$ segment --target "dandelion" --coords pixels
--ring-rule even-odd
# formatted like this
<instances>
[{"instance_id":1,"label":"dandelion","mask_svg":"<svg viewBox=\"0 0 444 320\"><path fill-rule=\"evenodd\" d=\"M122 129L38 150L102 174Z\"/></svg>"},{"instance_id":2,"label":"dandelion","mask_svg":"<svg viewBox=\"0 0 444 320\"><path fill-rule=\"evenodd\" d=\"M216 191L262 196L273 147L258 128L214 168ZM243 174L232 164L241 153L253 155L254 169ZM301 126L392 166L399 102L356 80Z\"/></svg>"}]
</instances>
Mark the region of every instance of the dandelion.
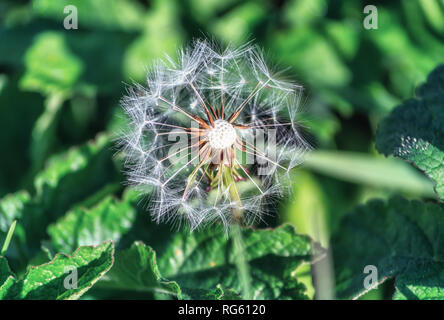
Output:
<instances>
[{"instance_id":1,"label":"dandelion","mask_svg":"<svg viewBox=\"0 0 444 320\"><path fill-rule=\"evenodd\" d=\"M304 153L310 148L300 134L300 127L296 121L299 114L302 87L289 81L279 80L279 73L273 72L268 68L259 49L249 44L238 48L229 47L219 50L210 42L198 40L186 49L180 51L176 60L167 58L154 64L148 73L146 86L136 85L129 88L127 96L122 100L123 107L130 120L129 130L123 136L121 143L126 155L125 163L128 182L143 191L150 185L155 192L150 202L155 221L171 221L178 224L185 222L193 229L219 220L227 229L234 223L248 225L263 217L277 198L281 197L288 187L290 170L302 162Z\"/></svg>"}]
</instances>

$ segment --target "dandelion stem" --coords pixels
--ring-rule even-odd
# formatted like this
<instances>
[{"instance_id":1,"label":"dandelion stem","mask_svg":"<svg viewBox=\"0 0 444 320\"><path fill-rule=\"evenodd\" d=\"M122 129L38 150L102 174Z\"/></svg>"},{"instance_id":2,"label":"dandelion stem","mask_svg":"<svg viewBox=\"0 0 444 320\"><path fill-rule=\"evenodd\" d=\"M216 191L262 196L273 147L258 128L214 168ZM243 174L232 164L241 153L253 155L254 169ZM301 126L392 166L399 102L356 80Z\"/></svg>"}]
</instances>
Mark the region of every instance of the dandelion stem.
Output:
<instances>
[{"instance_id":1,"label":"dandelion stem","mask_svg":"<svg viewBox=\"0 0 444 320\"><path fill-rule=\"evenodd\" d=\"M251 279L248 262L246 258L246 253L240 225L238 224L234 224L231 230L231 235L233 240L234 246L235 262L237 269L240 283L242 290L244 300L252 300Z\"/></svg>"},{"instance_id":2,"label":"dandelion stem","mask_svg":"<svg viewBox=\"0 0 444 320\"><path fill-rule=\"evenodd\" d=\"M234 180L232 172L232 168L227 166L222 166L223 168L222 176L223 180L223 184L225 185L228 190L228 196L230 201L233 205L232 208L235 219L237 224L242 225L242 217L243 213L241 207L241 201L237 186Z\"/></svg>"},{"instance_id":3,"label":"dandelion stem","mask_svg":"<svg viewBox=\"0 0 444 320\"><path fill-rule=\"evenodd\" d=\"M235 182L233 178L231 167L224 166L223 177L223 181L228 189L228 194L230 201L234 203L233 209L233 214L235 218L235 222L232 227L231 234L234 245L234 251L235 263L237 268L239 280L241 286L244 299L248 300L252 300L251 285L251 279L248 262L246 258L247 255L244 244L241 229L243 214L241 207L241 199Z\"/></svg>"}]
</instances>

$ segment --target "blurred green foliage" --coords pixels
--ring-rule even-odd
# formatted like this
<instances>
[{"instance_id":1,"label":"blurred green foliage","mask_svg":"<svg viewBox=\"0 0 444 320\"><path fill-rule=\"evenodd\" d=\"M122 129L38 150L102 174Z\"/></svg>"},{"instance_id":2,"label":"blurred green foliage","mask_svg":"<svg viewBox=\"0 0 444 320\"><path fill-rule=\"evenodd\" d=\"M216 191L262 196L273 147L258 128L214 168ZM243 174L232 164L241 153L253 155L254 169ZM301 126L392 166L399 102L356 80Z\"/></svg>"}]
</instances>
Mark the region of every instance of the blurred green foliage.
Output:
<instances>
[{"instance_id":1,"label":"blurred green foliage","mask_svg":"<svg viewBox=\"0 0 444 320\"><path fill-rule=\"evenodd\" d=\"M372 1L378 7L378 30L368 30L363 27L365 1L357 0L152 0L30 0L2 0L0 4L0 142L2 149L0 165L0 245L13 219L19 219L14 242L8 252L9 264L19 274L23 274L29 262L44 262L56 252L63 251L70 254L80 245L94 244L110 239L117 241L117 247L128 250L118 254L138 259L137 254L156 260L151 248L132 241L141 240L159 250L152 237L133 227L150 218L136 214L135 207L119 200L122 190L121 162L119 157L112 158L112 137L124 126L119 101L125 91L125 83L143 83L146 69L155 60L167 54L174 57L178 49L195 37L210 37L222 43L242 44L251 40L263 47L270 62L280 68L289 68L286 76L306 87L300 119L305 134L316 149L294 176L297 182L292 198L286 199L276 218L266 218L269 226L291 221L301 233L309 235L325 247L329 246L330 236L341 228L341 217L357 205L375 197L386 199L397 193L409 198L437 199L431 180L398 158L385 158L376 152L374 143L377 125L397 105L415 95L415 89L439 63L444 62L444 0ZM442 162L443 94L437 98L423 87L418 95L428 102L430 114L423 113L421 119L436 121L437 133L419 131L428 129L426 124L412 133L436 142L435 162L424 161L424 154L416 153L406 158L435 179L437 192L442 196ZM138 266L150 270L146 283L160 283L184 297L228 297L235 295L226 287L238 285L207 277L211 291L187 291L162 278L166 273L172 280L183 281L181 273ZM390 134L405 129L422 111L407 113L423 105L416 100L394 111L383 123L378 141L380 152L394 154ZM272 288L257 294L270 298L302 296L306 293L299 282L290 282L288 289L270 271L269 278L263 281ZM78 30L64 30L64 8L69 3L78 8ZM391 298L393 287L378 291L371 298ZM288 261L275 252L276 263L286 272ZM113 297L98 286L90 297ZM113 271L116 278L101 288L111 287L122 280L117 269ZM442 80L431 90L442 90ZM173 241L199 241L187 238ZM397 297L406 297L404 289ZM264 270L257 266L261 278ZM164 297L154 294L148 297Z\"/></svg>"}]
</instances>

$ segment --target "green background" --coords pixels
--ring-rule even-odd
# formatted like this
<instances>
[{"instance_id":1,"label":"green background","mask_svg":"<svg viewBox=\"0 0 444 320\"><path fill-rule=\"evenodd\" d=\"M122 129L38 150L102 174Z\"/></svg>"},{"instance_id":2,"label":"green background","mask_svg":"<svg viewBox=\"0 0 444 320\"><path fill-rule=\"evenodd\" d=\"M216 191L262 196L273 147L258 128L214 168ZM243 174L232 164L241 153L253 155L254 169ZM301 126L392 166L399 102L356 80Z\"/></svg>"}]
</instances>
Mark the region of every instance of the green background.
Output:
<instances>
[{"instance_id":1,"label":"green background","mask_svg":"<svg viewBox=\"0 0 444 320\"><path fill-rule=\"evenodd\" d=\"M398 104L415 95L415 89L439 63L444 62L444 0L371 1L378 8L378 30L368 30L363 27L365 1L351 0L278 0L274 1L200 0L65 0L36 0L32 1L2 0L0 7L0 197L24 189L34 196L39 193L36 177L48 164L54 155L97 138L97 134L114 135L124 124L118 100L125 94L125 84L144 81L146 67L166 53L174 57L178 49L196 37L215 39L221 43L243 44L250 39L264 48L269 63L280 68L288 68L287 75L305 87L301 119L307 137L315 149L293 176L298 182L293 196L280 207L277 216L267 221L272 227L286 221L294 224L299 232L307 234L326 247L332 233L336 232L342 216L357 205L375 197L386 199L397 193L409 199L436 199L432 182L413 167L399 159L379 155L375 148L375 134L378 123ZM95 171L88 183L76 182L57 192L57 196L62 198L51 211L51 223L75 205L91 206L107 195L122 196L121 157L113 157L112 142L107 151L102 155L106 160L99 162L100 170ZM64 6L74 4L78 10L78 30L64 30ZM389 283L368 294L368 298L390 298L393 292L393 283ZM76 166L67 159L65 165Z\"/></svg>"}]
</instances>

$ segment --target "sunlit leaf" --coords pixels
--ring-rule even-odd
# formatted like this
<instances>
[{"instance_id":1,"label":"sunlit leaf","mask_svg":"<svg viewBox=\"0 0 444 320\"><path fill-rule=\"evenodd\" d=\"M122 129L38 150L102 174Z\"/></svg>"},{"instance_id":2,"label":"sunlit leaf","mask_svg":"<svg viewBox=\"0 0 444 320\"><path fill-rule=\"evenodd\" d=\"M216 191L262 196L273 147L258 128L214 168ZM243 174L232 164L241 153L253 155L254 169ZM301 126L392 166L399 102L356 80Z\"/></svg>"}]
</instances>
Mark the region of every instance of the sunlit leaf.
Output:
<instances>
[{"instance_id":1,"label":"sunlit leaf","mask_svg":"<svg viewBox=\"0 0 444 320\"><path fill-rule=\"evenodd\" d=\"M427 82L419 88L417 97L407 101L393 110L391 114L380 123L376 138L376 145L379 151L387 155L394 155L412 163L424 172L436 182L435 190L442 199L444 199L444 91L444 66L440 66L433 71L429 76Z\"/></svg>"},{"instance_id":2,"label":"sunlit leaf","mask_svg":"<svg viewBox=\"0 0 444 320\"><path fill-rule=\"evenodd\" d=\"M96 247L88 246L78 248L71 257L60 253L49 263L38 266L31 266L22 279L18 279L8 278L6 282L0 288L0 297L4 299L42 299L46 300L55 299L77 299L83 294L109 270L113 263L113 259L114 247L112 242L106 242ZM0 269L4 263L0 256ZM71 274L72 278L67 279Z\"/></svg>"},{"instance_id":3,"label":"sunlit leaf","mask_svg":"<svg viewBox=\"0 0 444 320\"><path fill-rule=\"evenodd\" d=\"M345 298L357 296L367 291L365 279L373 275L376 282L382 282L389 278L395 278L395 284L398 291L395 297L402 297L410 299L435 299L439 297L444 298L444 231L442 227L444 223L444 208L438 204L415 201L408 201L402 198L394 198L386 202L378 200L373 200L364 205L358 207L348 215L344 217L337 233L332 238L332 244L336 276L337 294L339 298ZM376 266L377 273L371 275L363 270L367 266ZM368 280L368 284L376 285L375 281Z\"/></svg>"}]
</instances>

